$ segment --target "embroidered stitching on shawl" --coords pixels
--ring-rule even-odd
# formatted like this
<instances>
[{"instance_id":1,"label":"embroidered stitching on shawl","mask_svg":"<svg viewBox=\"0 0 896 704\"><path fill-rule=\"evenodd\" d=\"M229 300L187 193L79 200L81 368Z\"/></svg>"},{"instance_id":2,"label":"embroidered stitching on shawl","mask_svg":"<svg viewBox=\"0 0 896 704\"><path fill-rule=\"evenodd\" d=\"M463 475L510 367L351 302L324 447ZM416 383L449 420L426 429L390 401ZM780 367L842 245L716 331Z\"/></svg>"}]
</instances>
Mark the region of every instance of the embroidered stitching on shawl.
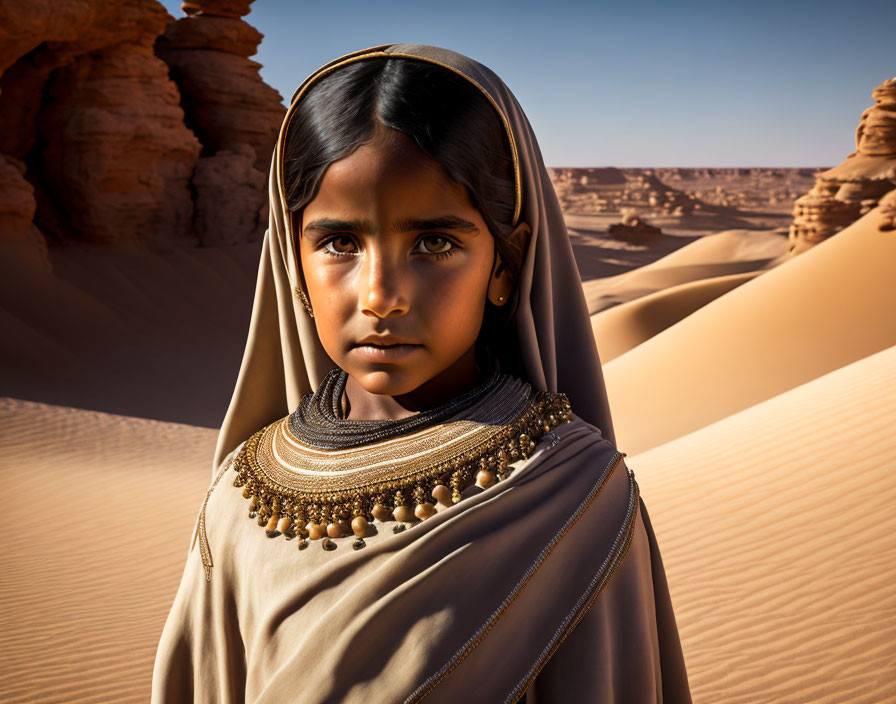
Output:
<instances>
[{"instance_id":1,"label":"embroidered stitching on shawl","mask_svg":"<svg viewBox=\"0 0 896 704\"><path fill-rule=\"evenodd\" d=\"M421 701L433 691L474 649L515 599L559 542L595 499L612 475L622 458L622 454L617 449L597 481L580 504L557 533L543 549L502 603L489 618L440 670L428 678L405 700L404 704L415 704Z\"/></svg>"},{"instance_id":2,"label":"embroidered stitching on shawl","mask_svg":"<svg viewBox=\"0 0 896 704\"><path fill-rule=\"evenodd\" d=\"M245 443L241 443L238 447L233 450L222 462L216 475L208 490L201 506L191 541L190 548L191 553L198 536L201 558L207 582L210 580L213 563L205 527L205 514L208 501L218 482L230 467L235 456Z\"/></svg>"},{"instance_id":3,"label":"embroidered stitching on shawl","mask_svg":"<svg viewBox=\"0 0 896 704\"><path fill-rule=\"evenodd\" d=\"M503 704L511 704L517 701L530 686L532 682L553 654L584 617L614 575L628 551L634 534L635 520L639 507L639 489L632 470L628 468L630 487L629 504L625 520L614 542L613 548L576 604L560 624L549 642L526 674L511 691L505 699ZM620 547L620 540L624 541Z\"/></svg>"}]
</instances>

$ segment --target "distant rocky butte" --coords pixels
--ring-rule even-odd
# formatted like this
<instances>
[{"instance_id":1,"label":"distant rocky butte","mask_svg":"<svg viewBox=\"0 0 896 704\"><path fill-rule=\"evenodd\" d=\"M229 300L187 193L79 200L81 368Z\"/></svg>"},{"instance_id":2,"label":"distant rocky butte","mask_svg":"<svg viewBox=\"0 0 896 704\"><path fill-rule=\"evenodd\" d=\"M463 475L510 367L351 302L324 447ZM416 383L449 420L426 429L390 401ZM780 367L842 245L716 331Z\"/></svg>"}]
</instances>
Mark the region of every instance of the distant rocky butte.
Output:
<instances>
[{"instance_id":1,"label":"distant rocky butte","mask_svg":"<svg viewBox=\"0 0 896 704\"><path fill-rule=\"evenodd\" d=\"M613 238L636 244L648 244L656 238L662 235L660 228L651 225L642 217L632 212L625 212L620 222L609 226L608 233Z\"/></svg>"},{"instance_id":2,"label":"distant rocky butte","mask_svg":"<svg viewBox=\"0 0 896 704\"><path fill-rule=\"evenodd\" d=\"M792 252L799 253L835 234L878 205L884 195L896 188L896 78L891 78L871 91L875 104L864 111L856 132L856 150L839 165L817 175L815 184L809 192L795 201L792 226L789 235Z\"/></svg>"},{"instance_id":3,"label":"distant rocky butte","mask_svg":"<svg viewBox=\"0 0 896 704\"><path fill-rule=\"evenodd\" d=\"M880 209L881 221L879 224L879 231L891 231L896 230L896 188L885 195L880 201Z\"/></svg>"},{"instance_id":4,"label":"distant rocky butte","mask_svg":"<svg viewBox=\"0 0 896 704\"><path fill-rule=\"evenodd\" d=\"M703 207L702 203L692 195L670 187L658 179L652 170L621 169L613 167L595 168L550 168L549 173L563 210L592 213L611 213L633 208L649 209L655 213L687 215Z\"/></svg>"},{"instance_id":5,"label":"distant rocky butte","mask_svg":"<svg viewBox=\"0 0 896 704\"><path fill-rule=\"evenodd\" d=\"M259 239L266 225L266 169L284 111L279 94L260 80L258 63L249 60L263 36L239 18L249 13L251 0L204 0L184 3L185 18L174 20L157 0L0 0L0 243L13 245L35 264L47 268L46 242L135 243L160 248L253 241Z\"/></svg>"},{"instance_id":6,"label":"distant rocky butte","mask_svg":"<svg viewBox=\"0 0 896 704\"><path fill-rule=\"evenodd\" d=\"M580 214L616 214L631 209L657 217L685 217L699 212L732 214L744 211L779 214L789 218L794 200L811 187L815 176L822 168L790 168L766 167L732 168L707 167L613 168L553 167L549 173L564 212Z\"/></svg>"}]
</instances>

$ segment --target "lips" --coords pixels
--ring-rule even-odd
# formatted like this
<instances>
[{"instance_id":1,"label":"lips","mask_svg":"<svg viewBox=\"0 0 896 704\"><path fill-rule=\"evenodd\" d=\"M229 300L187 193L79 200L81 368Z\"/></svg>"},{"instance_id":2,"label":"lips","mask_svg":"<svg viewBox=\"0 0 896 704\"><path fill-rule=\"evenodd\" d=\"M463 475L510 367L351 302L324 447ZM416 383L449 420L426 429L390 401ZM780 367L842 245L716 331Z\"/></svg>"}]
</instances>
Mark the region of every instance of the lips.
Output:
<instances>
[{"instance_id":1,"label":"lips","mask_svg":"<svg viewBox=\"0 0 896 704\"><path fill-rule=\"evenodd\" d=\"M353 354L369 362L378 363L399 362L424 347L418 343L410 342L404 338L388 335L383 336L368 336L357 342L353 348Z\"/></svg>"},{"instance_id":2,"label":"lips","mask_svg":"<svg viewBox=\"0 0 896 704\"><path fill-rule=\"evenodd\" d=\"M399 345L406 345L419 346L419 344L407 339L389 335L383 336L368 336L357 342L355 346L391 347Z\"/></svg>"}]
</instances>

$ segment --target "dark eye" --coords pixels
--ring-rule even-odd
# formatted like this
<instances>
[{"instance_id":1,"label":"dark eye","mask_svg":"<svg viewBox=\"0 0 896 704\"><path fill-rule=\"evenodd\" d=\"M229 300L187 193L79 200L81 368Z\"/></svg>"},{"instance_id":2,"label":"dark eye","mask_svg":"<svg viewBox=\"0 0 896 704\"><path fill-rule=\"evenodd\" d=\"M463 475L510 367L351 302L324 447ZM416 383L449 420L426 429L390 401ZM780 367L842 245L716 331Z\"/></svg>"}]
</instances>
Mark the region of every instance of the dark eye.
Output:
<instances>
[{"instance_id":1,"label":"dark eye","mask_svg":"<svg viewBox=\"0 0 896 704\"><path fill-rule=\"evenodd\" d=\"M430 235L421 238L419 245L424 253L431 254L438 254L447 252L454 248L454 244L448 239L444 237L436 235Z\"/></svg>"},{"instance_id":2,"label":"dark eye","mask_svg":"<svg viewBox=\"0 0 896 704\"><path fill-rule=\"evenodd\" d=\"M344 235L339 235L327 240L324 244L324 249L330 253L336 255L351 254L356 251L354 240L350 236Z\"/></svg>"}]
</instances>

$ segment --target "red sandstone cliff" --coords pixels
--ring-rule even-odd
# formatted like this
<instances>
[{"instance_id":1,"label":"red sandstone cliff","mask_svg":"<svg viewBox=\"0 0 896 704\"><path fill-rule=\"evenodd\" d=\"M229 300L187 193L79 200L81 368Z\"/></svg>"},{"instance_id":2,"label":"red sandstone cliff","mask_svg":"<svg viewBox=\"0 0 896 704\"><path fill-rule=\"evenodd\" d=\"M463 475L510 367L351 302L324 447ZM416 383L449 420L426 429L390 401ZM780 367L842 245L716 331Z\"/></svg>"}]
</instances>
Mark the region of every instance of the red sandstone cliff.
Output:
<instances>
[{"instance_id":1,"label":"red sandstone cliff","mask_svg":"<svg viewBox=\"0 0 896 704\"><path fill-rule=\"evenodd\" d=\"M175 21L157 0L33 0L27 4L0 0L0 241L42 266L47 266L45 237L57 242L136 243L158 248L253 241L260 237L266 225L266 173L276 132L284 111L279 94L260 80L258 63L251 61L262 35L239 18L248 13L250 1L212 0L184 4L188 17Z\"/></svg>"}]
</instances>

